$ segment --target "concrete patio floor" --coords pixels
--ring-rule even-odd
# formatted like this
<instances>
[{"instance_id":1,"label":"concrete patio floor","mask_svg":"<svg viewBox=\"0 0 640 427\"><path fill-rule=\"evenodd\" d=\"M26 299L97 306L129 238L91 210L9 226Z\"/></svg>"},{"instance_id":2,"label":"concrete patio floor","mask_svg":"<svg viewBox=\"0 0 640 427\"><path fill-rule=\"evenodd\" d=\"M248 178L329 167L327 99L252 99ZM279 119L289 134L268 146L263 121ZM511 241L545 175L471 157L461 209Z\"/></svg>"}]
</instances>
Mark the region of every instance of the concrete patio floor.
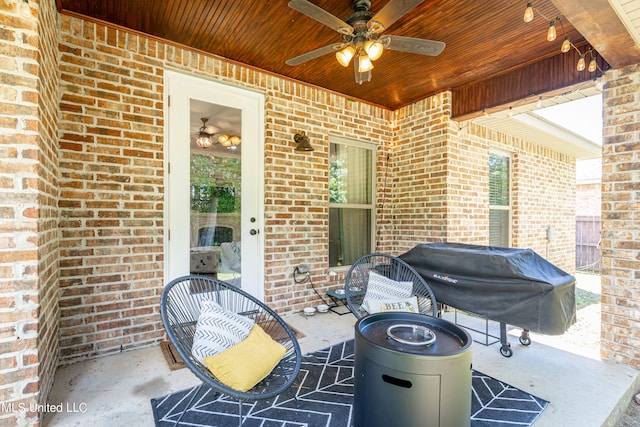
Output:
<instances>
[{"instance_id":1,"label":"concrete patio floor","mask_svg":"<svg viewBox=\"0 0 640 427\"><path fill-rule=\"evenodd\" d=\"M508 359L500 355L498 343L488 346L473 342L473 368L549 401L549 405L533 427L615 427L623 415L630 401L640 387L639 371L624 365L598 359L598 332L591 331L593 343L590 350L572 343L571 336L572 328L567 334L557 337L532 335L532 344L525 348L518 341L519 330L510 332L510 340L514 355ZM100 426L131 425L142 427L154 425L149 399L197 385L199 381L186 369L170 370L162 354L160 347L156 346L81 362L59 368L49 398L49 405L63 404L65 408L76 408L75 412L66 410L60 413L48 413L44 419L43 426ZM306 336L299 340L303 353L312 352L353 337L355 318L350 314L342 316L331 312L308 317L293 315L285 319ZM581 326L581 309L576 326Z\"/></svg>"}]
</instances>

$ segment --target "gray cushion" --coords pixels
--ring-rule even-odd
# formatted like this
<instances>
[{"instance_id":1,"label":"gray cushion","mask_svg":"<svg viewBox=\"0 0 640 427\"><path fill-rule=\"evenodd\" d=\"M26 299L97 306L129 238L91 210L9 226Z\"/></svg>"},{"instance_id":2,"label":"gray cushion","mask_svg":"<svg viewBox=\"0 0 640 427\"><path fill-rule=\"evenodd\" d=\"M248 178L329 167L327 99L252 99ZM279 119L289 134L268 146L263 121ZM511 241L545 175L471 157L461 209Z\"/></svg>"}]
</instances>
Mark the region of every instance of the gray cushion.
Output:
<instances>
[{"instance_id":1,"label":"gray cushion","mask_svg":"<svg viewBox=\"0 0 640 427\"><path fill-rule=\"evenodd\" d=\"M213 301L206 300L202 302L201 312L197 322L192 349L192 354L194 358L202 363L205 357L212 356L221 352L244 340L248 335L254 324L253 320L228 310Z\"/></svg>"},{"instance_id":2,"label":"gray cushion","mask_svg":"<svg viewBox=\"0 0 640 427\"><path fill-rule=\"evenodd\" d=\"M363 302L362 307L370 313L369 302L375 300L400 300L412 296L413 286L413 282L399 282L388 278L372 271L369 275L366 293Z\"/></svg>"}]
</instances>

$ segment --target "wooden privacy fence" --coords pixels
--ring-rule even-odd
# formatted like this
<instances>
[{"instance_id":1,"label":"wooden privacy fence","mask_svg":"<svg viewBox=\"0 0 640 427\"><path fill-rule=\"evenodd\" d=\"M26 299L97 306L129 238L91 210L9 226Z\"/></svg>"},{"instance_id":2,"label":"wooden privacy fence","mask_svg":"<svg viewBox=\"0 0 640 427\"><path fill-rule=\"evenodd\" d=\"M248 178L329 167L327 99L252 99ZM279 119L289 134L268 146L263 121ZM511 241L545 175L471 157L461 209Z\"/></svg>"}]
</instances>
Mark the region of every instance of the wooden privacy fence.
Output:
<instances>
[{"instance_id":1,"label":"wooden privacy fence","mask_svg":"<svg viewBox=\"0 0 640 427\"><path fill-rule=\"evenodd\" d=\"M600 251L601 225L601 217L597 216L578 216L576 219L576 270L587 272L600 272L600 263L601 255Z\"/></svg>"}]
</instances>

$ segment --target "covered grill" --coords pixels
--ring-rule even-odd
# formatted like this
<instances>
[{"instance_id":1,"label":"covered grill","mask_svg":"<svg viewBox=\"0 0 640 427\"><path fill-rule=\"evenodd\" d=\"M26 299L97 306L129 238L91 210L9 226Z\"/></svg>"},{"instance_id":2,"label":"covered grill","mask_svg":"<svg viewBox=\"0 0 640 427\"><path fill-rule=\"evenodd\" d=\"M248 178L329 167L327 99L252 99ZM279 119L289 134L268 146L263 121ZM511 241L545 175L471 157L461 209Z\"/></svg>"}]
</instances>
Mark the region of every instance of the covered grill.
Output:
<instances>
[{"instance_id":1,"label":"covered grill","mask_svg":"<svg viewBox=\"0 0 640 427\"><path fill-rule=\"evenodd\" d=\"M506 336L506 323L523 329L522 344L529 345L528 331L551 335L561 335L576 321L575 278L546 260L530 249L522 249L449 243L431 243L418 245L399 257L419 272L430 285L438 302L500 322L501 326L501 351L504 356L512 355Z\"/></svg>"}]
</instances>

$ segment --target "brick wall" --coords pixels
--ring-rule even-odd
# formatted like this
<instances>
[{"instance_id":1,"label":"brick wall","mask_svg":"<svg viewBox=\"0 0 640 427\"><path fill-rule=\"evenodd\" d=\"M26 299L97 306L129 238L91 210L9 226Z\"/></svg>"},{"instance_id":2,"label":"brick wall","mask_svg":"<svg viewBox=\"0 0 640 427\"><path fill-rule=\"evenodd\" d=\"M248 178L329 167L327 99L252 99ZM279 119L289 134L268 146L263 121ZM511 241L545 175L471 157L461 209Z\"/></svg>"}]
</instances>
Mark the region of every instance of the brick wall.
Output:
<instances>
[{"instance_id":1,"label":"brick wall","mask_svg":"<svg viewBox=\"0 0 640 427\"><path fill-rule=\"evenodd\" d=\"M400 254L420 243L446 240L447 218L446 212L448 160L447 146L448 130L450 125L448 119L444 114L444 108L450 108L450 93L443 93L423 100L398 110L395 118L397 129L394 136L394 149L392 153L393 174L392 183L392 240L391 253Z\"/></svg>"},{"instance_id":2,"label":"brick wall","mask_svg":"<svg viewBox=\"0 0 640 427\"><path fill-rule=\"evenodd\" d=\"M475 142L476 152L474 157L481 160L478 164L477 176L485 176L483 182L486 188L476 187L475 192L468 192L466 198L477 197L486 197L475 210L480 211L483 205L488 207L488 149L497 149L511 155L512 237L512 247L530 248L568 272L574 272L575 243L575 159L557 152L499 132L469 123L462 134L464 138ZM552 226L556 232L556 239L549 243L546 238L546 226ZM482 236L488 237L488 229L478 235L478 242L486 244L488 240L482 241ZM488 224L488 209L483 218L481 224Z\"/></svg>"},{"instance_id":3,"label":"brick wall","mask_svg":"<svg viewBox=\"0 0 640 427\"><path fill-rule=\"evenodd\" d=\"M58 151L58 131L59 105L58 92L59 76L57 56L58 48L58 15L54 2L45 1L38 7L39 37L38 100L39 116L39 148L38 161L39 165L38 200L38 293L39 313L37 330L38 338L37 358L31 358L39 363L39 403L44 404L52 384L58 362L59 342L59 281L59 266L58 191L59 186Z\"/></svg>"},{"instance_id":4,"label":"brick wall","mask_svg":"<svg viewBox=\"0 0 640 427\"><path fill-rule=\"evenodd\" d=\"M263 91L266 95L265 186L265 300L283 313L297 311L315 296L307 284L294 284L290 273L301 261L311 265L312 277L320 289L341 283L345 273L327 278L328 154L329 134L378 143L377 250L398 254L421 242L445 240L484 244L488 234L488 154L491 147L513 152L514 192L514 246L530 247L547 256L546 225L554 226L557 237L548 247L550 260L566 270L573 271L573 205L565 202L575 193L573 159L473 124L449 122L450 93L443 93L391 112L204 55L75 18L57 16L53 2L30 1L38 15L29 21L17 16L16 3L3 3L0 12L4 25L0 34L0 67L2 112L0 116L0 219L0 402L42 403L51 384L59 350L62 363L155 343L164 337L157 309L163 282L162 214L164 209L163 70L166 66ZM609 83L605 92L605 179L604 192L606 272L603 278L603 356L638 366L638 264L637 205L638 159L638 66L609 73ZM14 425L37 423L36 414L16 411L0 415L0 423ZM310 154L294 153L292 135L305 130L317 150Z\"/></svg>"},{"instance_id":5,"label":"brick wall","mask_svg":"<svg viewBox=\"0 0 640 427\"><path fill-rule=\"evenodd\" d=\"M546 148L533 145L523 141L518 141L513 160L513 245L517 247L528 247L569 273L575 272L575 159ZM555 237L552 241L547 240L547 229L550 225L555 232Z\"/></svg>"},{"instance_id":6,"label":"brick wall","mask_svg":"<svg viewBox=\"0 0 640 427\"><path fill-rule=\"evenodd\" d=\"M460 242L472 244L488 244L489 234L489 152L497 143L496 135L483 128L471 123L464 123L451 129L448 144L447 162L448 166L447 183L447 200L446 204L448 229L446 240L453 242Z\"/></svg>"},{"instance_id":7,"label":"brick wall","mask_svg":"<svg viewBox=\"0 0 640 427\"><path fill-rule=\"evenodd\" d=\"M575 159L550 150L470 122L456 123L446 119L445 112L450 109L450 96L446 92L399 110L395 146L392 156L394 166L393 183L393 231L396 235L391 252L401 253L420 243L439 241L460 242L474 244L488 244L489 198L489 151L496 148L512 155L512 174L513 246L531 248L568 272L574 272L575 256ZM556 239L551 242L546 241L546 229L549 224L556 230Z\"/></svg>"},{"instance_id":8,"label":"brick wall","mask_svg":"<svg viewBox=\"0 0 640 427\"><path fill-rule=\"evenodd\" d=\"M293 268L302 261L310 265L314 282L327 287L328 147L330 134L381 144L390 138L388 111L324 91L264 74L218 59L75 18L62 16L60 37L61 107L60 135L61 206L61 361L66 362L156 342L164 336L158 313L158 302L163 283L162 273L163 157L163 70L165 66L263 91L266 95L265 166L265 301L282 312L299 311L314 294L307 284L295 284L292 279ZM309 155L294 152L293 134L306 131L316 150ZM385 162L385 150L380 150L378 164Z\"/></svg>"},{"instance_id":9,"label":"brick wall","mask_svg":"<svg viewBox=\"0 0 640 427\"><path fill-rule=\"evenodd\" d=\"M299 262L307 262L312 267L312 277L321 287L329 285L326 275L328 133L380 144L378 159L379 213L379 251L402 252L419 242L448 239L483 243L487 213L478 211L486 203L485 184L476 178L487 172L484 160L472 171L473 161L487 157L489 141L461 136L459 129L442 114L450 107L450 96L445 93L409 106L395 114L330 93L243 68L227 62L111 28L70 17L61 17L59 41L60 65L60 259L61 360L65 362L156 342L164 336L157 311L158 296L162 288L163 134L162 76L165 65L263 91L267 94L265 166L266 300L283 312L299 310L314 293L305 285L294 285L290 273ZM312 138L316 151L309 156L293 152L292 135L302 129Z\"/></svg>"},{"instance_id":10,"label":"brick wall","mask_svg":"<svg viewBox=\"0 0 640 427\"><path fill-rule=\"evenodd\" d=\"M266 92L265 197L265 302L283 312L299 311L311 301L319 302L308 284L295 284L292 279L292 273L295 266L302 262L310 266L312 281L317 285L320 292L327 287L334 286L344 278L344 271L328 280L328 179L329 135L351 138L379 145L377 165L383 172L387 152L382 144L391 136L388 128L389 112L377 107L350 101L346 98L318 89L274 78L267 78ZM304 130L310 138L316 151L302 154L294 152L293 134ZM378 176L378 186L383 186L385 172Z\"/></svg>"},{"instance_id":11,"label":"brick wall","mask_svg":"<svg viewBox=\"0 0 640 427\"><path fill-rule=\"evenodd\" d=\"M60 49L60 203L60 312L60 336L61 362L65 362L157 342L163 335L158 314L159 296L162 290L163 224L163 85L162 68L166 48L156 42L103 26L61 16Z\"/></svg>"},{"instance_id":12,"label":"brick wall","mask_svg":"<svg viewBox=\"0 0 640 427\"><path fill-rule=\"evenodd\" d=\"M601 356L640 368L640 226L640 122L640 64L618 70L608 71L606 75L607 81L603 96L604 122L603 132L602 203L602 259L601 263L602 305Z\"/></svg>"},{"instance_id":13,"label":"brick wall","mask_svg":"<svg viewBox=\"0 0 640 427\"><path fill-rule=\"evenodd\" d=\"M25 17L20 12L21 2L6 2L0 6L0 18L3 24L0 34L0 139L0 293L0 402L15 410L0 412L0 425L30 425L39 423L37 411L31 411L30 407L43 403L52 384L58 357L58 262L57 199L58 187L57 152L58 84L57 65L57 13L53 2L45 2L42 6L36 1L30 1L31 16Z\"/></svg>"}]
</instances>

